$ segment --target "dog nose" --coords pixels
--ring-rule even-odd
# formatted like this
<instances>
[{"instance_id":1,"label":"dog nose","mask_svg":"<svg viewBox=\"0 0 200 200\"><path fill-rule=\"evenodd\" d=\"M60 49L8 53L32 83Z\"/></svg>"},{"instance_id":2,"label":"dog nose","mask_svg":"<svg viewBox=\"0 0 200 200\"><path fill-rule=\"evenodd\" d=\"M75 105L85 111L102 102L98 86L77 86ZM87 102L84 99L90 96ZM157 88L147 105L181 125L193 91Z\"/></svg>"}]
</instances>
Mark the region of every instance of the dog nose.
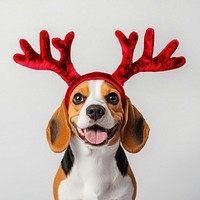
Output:
<instances>
[{"instance_id":1,"label":"dog nose","mask_svg":"<svg viewBox=\"0 0 200 200\"><path fill-rule=\"evenodd\" d=\"M92 119L96 121L97 120L101 118L105 113L105 108L103 106L99 105L91 105L86 109L86 113L87 115L88 116Z\"/></svg>"}]
</instances>

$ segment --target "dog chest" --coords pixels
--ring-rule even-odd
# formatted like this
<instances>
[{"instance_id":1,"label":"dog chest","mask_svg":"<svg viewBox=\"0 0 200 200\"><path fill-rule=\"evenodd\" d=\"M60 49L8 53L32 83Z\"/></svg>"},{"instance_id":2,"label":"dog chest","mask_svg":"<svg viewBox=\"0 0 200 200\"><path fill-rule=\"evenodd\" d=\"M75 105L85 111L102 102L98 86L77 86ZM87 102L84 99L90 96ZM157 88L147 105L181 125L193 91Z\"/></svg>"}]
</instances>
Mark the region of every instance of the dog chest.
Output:
<instances>
[{"instance_id":1,"label":"dog chest","mask_svg":"<svg viewBox=\"0 0 200 200\"><path fill-rule=\"evenodd\" d=\"M81 147L81 144L79 144L79 149L73 142L73 140L70 144L72 151L74 155L74 161L73 166L69 174L65 180L61 182L59 189L59 200L72 200L79 199L92 200L99 199L97 200L114 199L123 199L130 200L133 193L133 187L129 176L123 176L119 170L115 157L116 149L119 145L113 146L110 151L104 152L104 150L98 151L85 149Z\"/></svg>"},{"instance_id":2,"label":"dog chest","mask_svg":"<svg viewBox=\"0 0 200 200\"><path fill-rule=\"evenodd\" d=\"M131 180L129 176L123 177L118 175L114 181L109 182L107 179L107 183L101 180L101 177L96 177L96 181L95 179L94 182L87 181L83 184L81 177L76 177L76 178L71 175L65 180L61 182L59 189L59 200L103 200L107 199L112 200L120 200L124 199L128 200L132 200L134 189L132 185Z\"/></svg>"}]
</instances>

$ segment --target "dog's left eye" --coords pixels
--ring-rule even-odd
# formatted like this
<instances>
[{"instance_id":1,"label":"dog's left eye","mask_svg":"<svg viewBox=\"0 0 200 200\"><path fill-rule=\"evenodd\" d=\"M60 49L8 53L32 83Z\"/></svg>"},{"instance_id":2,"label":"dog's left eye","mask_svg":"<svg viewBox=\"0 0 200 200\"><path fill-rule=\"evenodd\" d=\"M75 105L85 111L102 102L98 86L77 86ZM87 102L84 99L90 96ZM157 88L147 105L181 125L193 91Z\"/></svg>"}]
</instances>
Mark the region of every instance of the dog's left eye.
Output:
<instances>
[{"instance_id":1,"label":"dog's left eye","mask_svg":"<svg viewBox=\"0 0 200 200\"><path fill-rule=\"evenodd\" d=\"M76 93L73 98L73 103L76 105L78 105L84 102L85 101L85 97L80 93Z\"/></svg>"},{"instance_id":2,"label":"dog's left eye","mask_svg":"<svg viewBox=\"0 0 200 200\"><path fill-rule=\"evenodd\" d=\"M119 100L119 98L117 94L113 92L113 93L108 94L105 98L107 102L113 105L114 105L118 104Z\"/></svg>"}]
</instances>

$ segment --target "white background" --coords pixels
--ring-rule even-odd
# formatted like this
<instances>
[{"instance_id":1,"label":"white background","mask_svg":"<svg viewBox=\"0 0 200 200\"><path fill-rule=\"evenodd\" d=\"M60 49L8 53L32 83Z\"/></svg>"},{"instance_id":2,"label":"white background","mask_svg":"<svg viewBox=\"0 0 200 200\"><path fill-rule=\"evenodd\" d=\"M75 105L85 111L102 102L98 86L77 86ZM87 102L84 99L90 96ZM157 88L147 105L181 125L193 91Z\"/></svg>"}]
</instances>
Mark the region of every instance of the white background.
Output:
<instances>
[{"instance_id":1,"label":"white background","mask_svg":"<svg viewBox=\"0 0 200 200\"><path fill-rule=\"evenodd\" d=\"M138 187L137 200L200 200L200 134L199 130L200 110L199 103L200 91L199 87L200 81L200 66L199 62L200 52L199 48L200 44L200 4L198 0L169 0L165 1L157 0L100 0L70 0L9 0L0 2L0 111L1 115L0 124L0 200L48 200L53 199L52 192L52 183L61 159L63 155L50 152L45 136L45 129L49 119L63 99L67 86L62 79L52 72L35 71L24 68L13 62L12 57L14 53L21 52L18 42L20 38L26 38L38 52L38 34L43 29L48 30L51 37L64 37L67 32L74 31L76 35L72 49L72 58L78 72L82 74L93 71L104 71L112 73L121 61L121 50L114 34L114 30L121 29L127 36L132 30L139 33L139 41L135 53L136 60L141 54L143 46L143 37L145 30L149 27L153 27L156 33L155 48L155 56L171 40L175 38L181 42L175 55L184 55L187 59L186 65L182 68L173 71L161 73L142 73L133 77L126 83L125 88L127 94L146 119L151 129L149 140L144 148L140 153L133 155L127 153L131 165L137 179ZM57 59L60 55L53 49L53 54Z\"/></svg>"}]
</instances>

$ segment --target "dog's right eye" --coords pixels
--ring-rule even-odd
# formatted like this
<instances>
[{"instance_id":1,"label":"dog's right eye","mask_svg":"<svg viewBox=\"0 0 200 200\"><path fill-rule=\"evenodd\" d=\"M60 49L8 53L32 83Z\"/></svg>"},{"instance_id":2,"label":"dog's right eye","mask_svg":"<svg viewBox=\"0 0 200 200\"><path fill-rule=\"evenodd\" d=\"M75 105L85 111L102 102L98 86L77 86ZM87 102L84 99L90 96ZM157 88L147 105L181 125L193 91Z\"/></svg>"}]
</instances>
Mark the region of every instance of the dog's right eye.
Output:
<instances>
[{"instance_id":1,"label":"dog's right eye","mask_svg":"<svg viewBox=\"0 0 200 200\"><path fill-rule=\"evenodd\" d=\"M73 103L76 105L78 105L84 102L86 98L80 93L76 93L73 98Z\"/></svg>"}]
</instances>

